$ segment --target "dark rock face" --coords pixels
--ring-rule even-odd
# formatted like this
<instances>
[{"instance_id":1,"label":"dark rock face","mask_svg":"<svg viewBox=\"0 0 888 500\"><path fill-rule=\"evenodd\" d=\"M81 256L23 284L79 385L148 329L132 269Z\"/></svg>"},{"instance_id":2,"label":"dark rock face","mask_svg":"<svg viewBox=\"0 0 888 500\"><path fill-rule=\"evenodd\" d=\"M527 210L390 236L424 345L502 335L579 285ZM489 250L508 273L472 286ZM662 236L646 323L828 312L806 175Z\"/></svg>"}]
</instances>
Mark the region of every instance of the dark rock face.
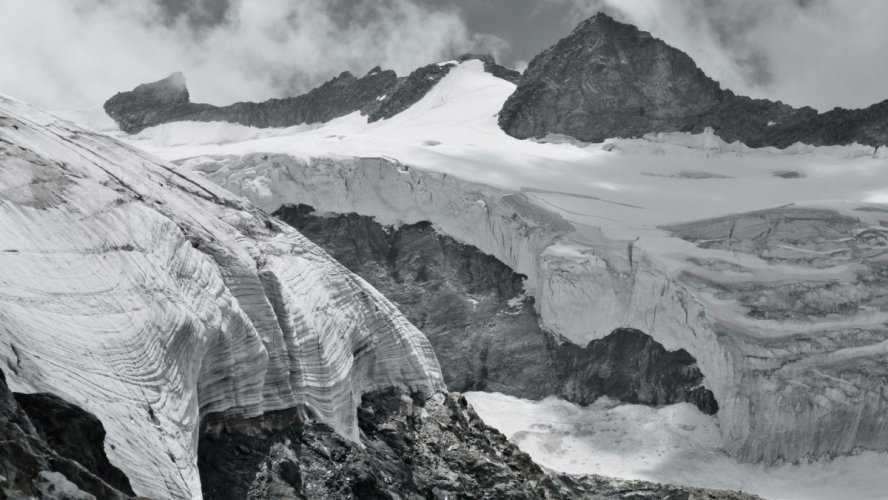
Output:
<instances>
[{"instance_id":1,"label":"dark rock face","mask_svg":"<svg viewBox=\"0 0 888 500\"><path fill-rule=\"evenodd\" d=\"M515 70L509 69L496 63L493 57L489 55L467 54L460 57L460 62L473 59L479 60L484 63L484 68L487 73L517 85L521 77L521 73Z\"/></svg>"},{"instance_id":2,"label":"dark rock face","mask_svg":"<svg viewBox=\"0 0 888 500\"><path fill-rule=\"evenodd\" d=\"M183 76L179 73L154 83L140 85L131 91L116 94L103 105L105 110L127 133L136 133L148 127L174 121L223 121L261 128L270 127L283 127L306 123L324 122L377 104L377 99L391 92L400 82L394 71L376 68L360 79L347 72L343 73L304 95L281 99L272 99L259 103L243 102L221 107L204 104L191 103Z\"/></svg>"},{"instance_id":3,"label":"dark rock face","mask_svg":"<svg viewBox=\"0 0 888 500\"><path fill-rule=\"evenodd\" d=\"M216 422L200 441L199 465L205 498L331 498L354 499L534 498L754 498L744 494L675 487L637 481L619 481L596 476L548 475L497 431L485 425L460 395L439 393L424 401L392 389L365 395L358 413L362 447L335 434L328 426L294 417L288 422L275 416L270 423L267 416L247 420ZM211 467L208 461L229 466L238 474L206 474ZM204 451L210 442L212 451Z\"/></svg>"},{"instance_id":4,"label":"dark rock face","mask_svg":"<svg viewBox=\"0 0 888 500\"><path fill-rule=\"evenodd\" d=\"M270 412L260 417L245 420L227 419L217 415L207 415L201 423L201 433L198 449L198 465L204 497L208 499L220 499L241 500L247 498L258 471L269 458L277 443L295 443L298 447L303 436L303 416L293 409L276 412ZM299 477L297 464L292 464L298 473L292 477L284 476L287 483L297 483ZM274 495L268 489L265 495L258 498L282 498ZM289 466L281 464L283 459L277 459L277 470Z\"/></svg>"},{"instance_id":5,"label":"dark rock face","mask_svg":"<svg viewBox=\"0 0 888 500\"><path fill-rule=\"evenodd\" d=\"M210 105L191 104L183 73L177 72L164 79L154 82L140 85L131 91L117 94L104 103L104 109L118 124L122 130L134 133L146 128L172 119L179 120L185 120L189 116L212 107Z\"/></svg>"},{"instance_id":6,"label":"dark rock face","mask_svg":"<svg viewBox=\"0 0 888 500\"><path fill-rule=\"evenodd\" d=\"M368 217L352 214L327 217L315 216L310 206L283 206L275 215L290 224L392 300L414 325L422 330L433 345L449 389L456 391L486 390L537 400L554 394L580 404L589 404L602 395L628 402L655 405L689 401L710 415L719 408L711 392L703 387L703 378L694 360L685 350L670 352L643 333L635 330L619 330L584 347L561 341L539 327L531 298L523 297L523 277L493 257L436 232L428 222L392 228L383 227Z\"/></svg>"},{"instance_id":7,"label":"dark rock face","mask_svg":"<svg viewBox=\"0 0 888 500\"><path fill-rule=\"evenodd\" d=\"M559 378L563 382L560 395L566 399L582 405L591 403L600 396L607 396L627 402L654 405L660 405L683 401L694 403L703 413L714 414L718 411L718 405L712 393L703 386L703 377L696 365L696 361L685 349L669 352L649 336L635 329L619 329L603 339L592 341L584 348L568 343L561 344L554 351L555 365Z\"/></svg>"},{"instance_id":8,"label":"dark rock face","mask_svg":"<svg viewBox=\"0 0 888 500\"><path fill-rule=\"evenodd\" d=\"M796 142L818 145L847 144L854 142L876 146L888 143L888 100L861 110L838 109L821 114L808 107L797 109L782 103L737 96L704 74L688 55L630 25L620 23L602 13L582 22L569 36L533 59L522 76L516 91L506 102L500 114L499 122L504 131L517 138L543 137L549 134L563 134L585 141L597 142L612 137L638 137L651 132L683 131L698 133L711 126L725 141L739 140L752 147L769 146L786 147Z\"/></svg>"},{"instance_id":9,"label":"dark rock face","mask_svg":"<svg viewBox=\"0 0 888 500\"><path fill-rule=\"evenodd\" d=\"M449 73L455 65L448 63L437 63L422 67L414 71L399 84L390 95L384 97L377 109L367 114L370 122L390 118L407 109L425 96L428 91Z\"/></svg>"},{"instance_id":10,"label":"dark rock face","mask_svg":"<svg viewBox=\"0 0 888 500\"><path fill-rule=\"evenodd\" d=\"M132 495L133 491L125 474L110 463L104 451L105 430L100 421L93 415L72 404L50 394L14 394L16 401L29 417L39 436L62 457L75 461L116 489Z\"/></svg>"},{"instance_id":11,"label":"dark rock face","mask_svg":"<svg viewBox=\"0 0 888 500\"><path fill-rule=\"evenodd\" d=\"M303 95L280 99L271 99L260 103L242 102L222 107L206 104L192 103L182 73L176 73L160 81L140 85L131 91L118 93L104 104L105 110L125 132L134 134L148 127L176 121L222 121L261 128L290 126L311 123L322 123L359 110L369 117L370 122L393 117L416 103L453 68L453 64L442 63L425 66L416 70L405 78L399 78L394 71L375 68L359 79L347 71ZM458 61L477 59L483 62L485 71L516 84L521 74L496 64L490 55L464 55Z\"/></svg>"},{"instance_id":12,"label":"dark rock face","mask_svg":"<svg viewBox=\"0 0 888 500\"><path fill-rule=\"evenodd\" d=\"M522 277L495 259L471 247L436 233L430 224L423 223L392 229L381 226L368 217L351 214L327 218L313 215L310 206L285 206L276 214L323 248L341 263L361 276L397 305L412 323L422 330L430 340L443 367L445 380L449 388L456 391L485 390L542 398L557 391L558 383L547 355L548 341L537 325L531 301L518 300L509 305L509 300L521 296L523 289Z\"/></svg>"},{"instance_id":13,"label":"dark rock face","mask_svg":"<svg viewBox=\"0 0 888 500\"><path fill-rule=\"evenodd\" d=\"M414 71L403 81L391 95L384 99L377 110L368 114L370 122L390 118L407 109L424 97L429 90L448 74L456 65L452 63L437 63L425 66ZM496 64L492 56L484 55L467 54L460 57L457 61L462 62L475 59L483 62L485 71L497 77L517 84L521 74L517 72Z\"/></svg>"},{"instance_id":14,"label":"dark rock face","mask_svg":"<svg viewBox=\"0 0 888 500\"><path fill-rule=\"evenodd\" d=\"M45 395L13 396L6 383L4 375L0 370L0 498L121 499L133 496L127 478L108 462L103 450L104 430L96 418L80 409L52 396ZM28 400L24 410L15 399Z\"/></svg>"}]
</instances>

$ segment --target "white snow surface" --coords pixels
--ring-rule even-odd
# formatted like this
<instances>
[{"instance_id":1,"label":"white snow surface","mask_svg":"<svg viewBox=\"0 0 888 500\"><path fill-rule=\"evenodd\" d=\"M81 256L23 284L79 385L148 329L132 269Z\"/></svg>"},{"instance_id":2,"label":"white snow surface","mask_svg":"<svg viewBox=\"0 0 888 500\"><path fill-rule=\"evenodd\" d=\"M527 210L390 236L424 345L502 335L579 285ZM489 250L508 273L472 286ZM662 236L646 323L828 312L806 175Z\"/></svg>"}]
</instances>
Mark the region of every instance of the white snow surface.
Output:
<instances>
[{"instance_id":1,"label":"white snow surface","mask_svg":"<svg viewBox=\"0 0 888 500\"><path fill-rule=\"evenodd\" d=\"M213 412L235 417L255 417L267 411L296 408L325 422L347 437L357 439L356 408L362 393L392 385L427 393L443 388L440 369L427 339L380 294L294 230L201 177L100 134L72 125L15 100L0 98L0 365L15 392L51 392L98 416L107 431L105 450L110 460L127 475L136 494L152 498L201 498L196 451L200 418Z\"/></svg>"},{"instance_id":2,"label":"white snow surface","mask_svg":"<svg viewBox=\"0 0 888 500\"><path fill-rule=\"evenodd\" d=\"M888 489L888 454L864 452L851 456L770 467L739 462L720 448L720 435L716 419L702 413L692 405L684 403L657 408L623 404L603 398L584 408L554 397L539 401L530 401L496 393L471 392L464 395L485 423L498 429L543 467L568 474L598 474L607 476L727 490L740 490L774 500L882 499Z\"/></svg>"}]
</instances>

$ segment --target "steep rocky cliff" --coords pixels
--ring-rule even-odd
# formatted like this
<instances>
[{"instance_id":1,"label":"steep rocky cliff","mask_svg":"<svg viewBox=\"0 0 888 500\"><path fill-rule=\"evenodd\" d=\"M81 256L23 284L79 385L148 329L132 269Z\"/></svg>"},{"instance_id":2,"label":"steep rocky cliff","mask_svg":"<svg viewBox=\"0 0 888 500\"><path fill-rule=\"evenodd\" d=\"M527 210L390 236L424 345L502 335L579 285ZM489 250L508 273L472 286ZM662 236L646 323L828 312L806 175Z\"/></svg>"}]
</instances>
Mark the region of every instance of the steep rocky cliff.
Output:
<instances>
[{"instance_id":1,"label":"steep rocky cliff","mask_svg":"<svg viewBox=\"0 0 888 500\"><path fill-rule=\"evenodd\" d=\"M821 114L809 107L797 109L783 103L734 95L704 74L687 54L644 32L599 13L581 24L568 36L534 58L522 76L517 89L505 104L499 116L500 126L509 134L517 138L544 137L550 134L562 134L584 141L597 142L614 137L637 137L654 132L701 132L709 126L727 142L738 140L752 147L773 146L784 148L796 142L817 145L849 144L853 142L875 146L888 144L888 100L860 110L837 109Z\"/></svg>"},{"instance_id":2,"label":"steep rocky cliff","mask_svg":"<svg viewBox=\"0 0 888 500\"><path fill-rule=\"evenodd\" d=\"M485 390L533 399L556 395L585 406L603 395L626 402L658 405L689 401L708 414L716 413L718 406L694 360L685 350L670 352L638 330L622 329L581 347L540 329L533 298L525 295L524 278L496 259L437 231L428 222L390 227L383 226L370 217L355 214L318 216L311 207L286 205L275 213L389 298L429 339L440 362L448 389L459 392Z\"/></svg>"},{"instance_id":3,"label":"steep rocky cliff","mask_svg":"<svg viewBox=\"0 0 888 500\"><path fill-rule=\"evenodd\" d=\"M121 471L110 465L104 451L104 430L101 423L94 416L71 404L48 394L23 395L10 392L4 373L0 369L0 498L22 499L27 498L72 499L123 499L133 495L127 478Z\"/></svg>"}]
</instances>

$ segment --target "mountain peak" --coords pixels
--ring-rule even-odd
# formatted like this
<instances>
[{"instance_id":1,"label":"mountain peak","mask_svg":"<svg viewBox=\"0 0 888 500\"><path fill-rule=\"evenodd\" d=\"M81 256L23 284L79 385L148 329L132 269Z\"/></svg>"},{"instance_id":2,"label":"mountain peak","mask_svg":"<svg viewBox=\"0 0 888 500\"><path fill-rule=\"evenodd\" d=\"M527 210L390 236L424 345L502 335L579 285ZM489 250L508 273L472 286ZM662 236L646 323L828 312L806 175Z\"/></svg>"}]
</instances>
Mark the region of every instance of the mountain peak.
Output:
<instances>
[{"instance_id":1,"label":"mountain peak","mask_svg":"<svg viewBox=\"0 0 888 500\"><path fill-rule=\"evenodd\" d=\"M533 59L524 73L515 93L506 101L498 121L505 132L517 138L544 137L549 134L563 134L583 141L598 142L610 137L639 137L652 132L701 132L710 127L725 141L739 140L752 147L769 146L786 147L796 142L815 144L884 144L888 138L888 119L876 106L857 112L835 111L819 115L811 108L796 109L782 103L737 96L704 73L689 55L644 31L600 12L579 24L572 33Z\"/></svg>"},{"instance_id":2,"label":"mountain peak","mask_svg":"<svg viewBox=\"0 0 888 500\"><path fill-rule=\"evenodd\" d=\"M186 89L186 79L183 73L179 71L173 73L166 78L160 81L172 88Z\"/></svg>"},{"instance_id":3,"label":"mountain peak","mask_svg":"<svg viewBox=\"0 0 888 500\"><path fill-rule=\"evenodd\" d=\"M186 78L182 72L175 72L164 78L154 82L138 85L132 92L146 96L150 96L163 102L174 102L187 101L189 98L186 82Z\"/></svg>"},{"instance_id":4,"label":"mountain peak","mask_svg":"<svg viewBox=\"0 0 888 500\"><path fill-rule=\"evenodd\" d=\"M103 106L106 112L110 116L120 125L122 130L133 130L137 131L154 124L152 118L159 115L170 116L175 116L181 113L190 106L190 96L186 84L185 76L180 72L176 72L163 79L149 83L139 85L129 92L119 92L107 101Z\"/></svg>"},{"instance_id":5,"label":"mountain peak","mask_svg":"<svg viewBox=\"0 0 888 500\"><path fill-rule=\"evenodd\" d=\"M524 74L516 92L507 102L499 118L504 130L517 137L541 137L549 133L561 133L585 140L598 141L615 136L636 136L662 127L683 130L694 123L692 119L718 104L722 97L719 85L700 70L689 56L629 24L620 23L606 14L600 13L583 22L568 36L533 59ZM542 118L530 114L553 113Z\"/></svg>"},{"instance_id":6,"label":"mountain peak","mask_svg":"<svg viewBox=\"0 0 888 500\"><path fill-rule=\"evenodd\" d=\"M634 36L640 38L654 38L649 32L643 31L631 24L622 22L603 12L599 12L582 22L575 28L573 33L581 33L587 35L594 34L600 36Z\"/></svg>"}]
</instances>

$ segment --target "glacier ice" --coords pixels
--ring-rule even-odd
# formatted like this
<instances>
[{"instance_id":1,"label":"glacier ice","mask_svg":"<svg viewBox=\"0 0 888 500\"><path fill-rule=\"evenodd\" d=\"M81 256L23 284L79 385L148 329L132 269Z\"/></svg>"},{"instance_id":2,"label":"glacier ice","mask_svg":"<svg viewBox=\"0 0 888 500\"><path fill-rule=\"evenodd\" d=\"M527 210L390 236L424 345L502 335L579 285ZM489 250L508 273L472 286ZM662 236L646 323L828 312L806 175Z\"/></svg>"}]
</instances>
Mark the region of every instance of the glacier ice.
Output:
<instances>
[{"instance_id":1,"label":"glacier ice","mask_svg":"<svg viewBox=\"0 0 888 500\"><path fill-rule=\"evenodd\" d=\"M109 459L127 474L136 493L153 498L200 498L196 453L199 419L211 413L247 417L295 406L352 439L357 437L355 408L364 392L392 386L428 394L443 387L440 370L427 339L375 290L292 229L204 179L109 138L75 126L13 100L0 97L0 356L12 389L18 392L49 392L75 403L100 418L107 431L105 446Z\"/></svg>"},{"instance_id":2,"label":"glacier ice","mask_svg":"<svg viewBox=\"0 0 888 500\"><path fill-rule=\"evenodd\" d=\"M818 147L797 145L781 150L726 143L711 131L700 134L656 134L640 139L610 139L601 144L522 141L507 136L496 126L496 114L515 86L486 74L477 62L467 61L452 70L420 102L392 118L370 124L359 115L349 115L310 130L251 130L233 125L177 124L175 141L165 141L165 126L123 139L187 166L270 211L285 203L307 203L320 211L368 214L386 225L431 220L440 231L477 247L525 275L544 327L581 345L621 327L637 328L670 349L684 348L696 359L719 403L719 425L725 449L746 460L770 462L852 452L857 447L888 450L888 430L883 426L885 343L888 338L883 309L883 270L888 192L885 154L866 146Z\"/></svg>"},{"instance_id":3,"label":"glacier ice","mask_svg":"<svg viewBox=\"0 0 888 500\"><path fill-rule=\"evenodd\" d=\"M535 297L543 326L582 345L622 327L639 328L670 349L685 348L695 357L720 405L719 419L726 449L748 460L774 461L849 452L858 446L884 450L888 442L879 413L887 409L878 392L884 387L868 378L881 375L887 329L883 326L881 262L888 230L879 226L873 212L858 212L856 217L839 215L838 211L798 207L737 215L729 238L731 224L719 219L674 227L658 241L634 243L607 238L600 230L575 224L530 202L526 196L465 182L450 176L410 169L383 159L303 160L284 155L250 154L238 157L195 160L192 166L203 170L220 185L249 198L268 211L288 202L306 203L322 211L371 215L388 225L431 220L439 230L478 247L527 276L527 291ZM862 306L838 318L822 310L824 303L850 302ZM743 248L761 245L762 257ZM819 261L804 246L818 247ZM730 248L718 248L719 238L731 244ZM755 240L767 232L771 240Z\"/></svg>"}]
</instances>

